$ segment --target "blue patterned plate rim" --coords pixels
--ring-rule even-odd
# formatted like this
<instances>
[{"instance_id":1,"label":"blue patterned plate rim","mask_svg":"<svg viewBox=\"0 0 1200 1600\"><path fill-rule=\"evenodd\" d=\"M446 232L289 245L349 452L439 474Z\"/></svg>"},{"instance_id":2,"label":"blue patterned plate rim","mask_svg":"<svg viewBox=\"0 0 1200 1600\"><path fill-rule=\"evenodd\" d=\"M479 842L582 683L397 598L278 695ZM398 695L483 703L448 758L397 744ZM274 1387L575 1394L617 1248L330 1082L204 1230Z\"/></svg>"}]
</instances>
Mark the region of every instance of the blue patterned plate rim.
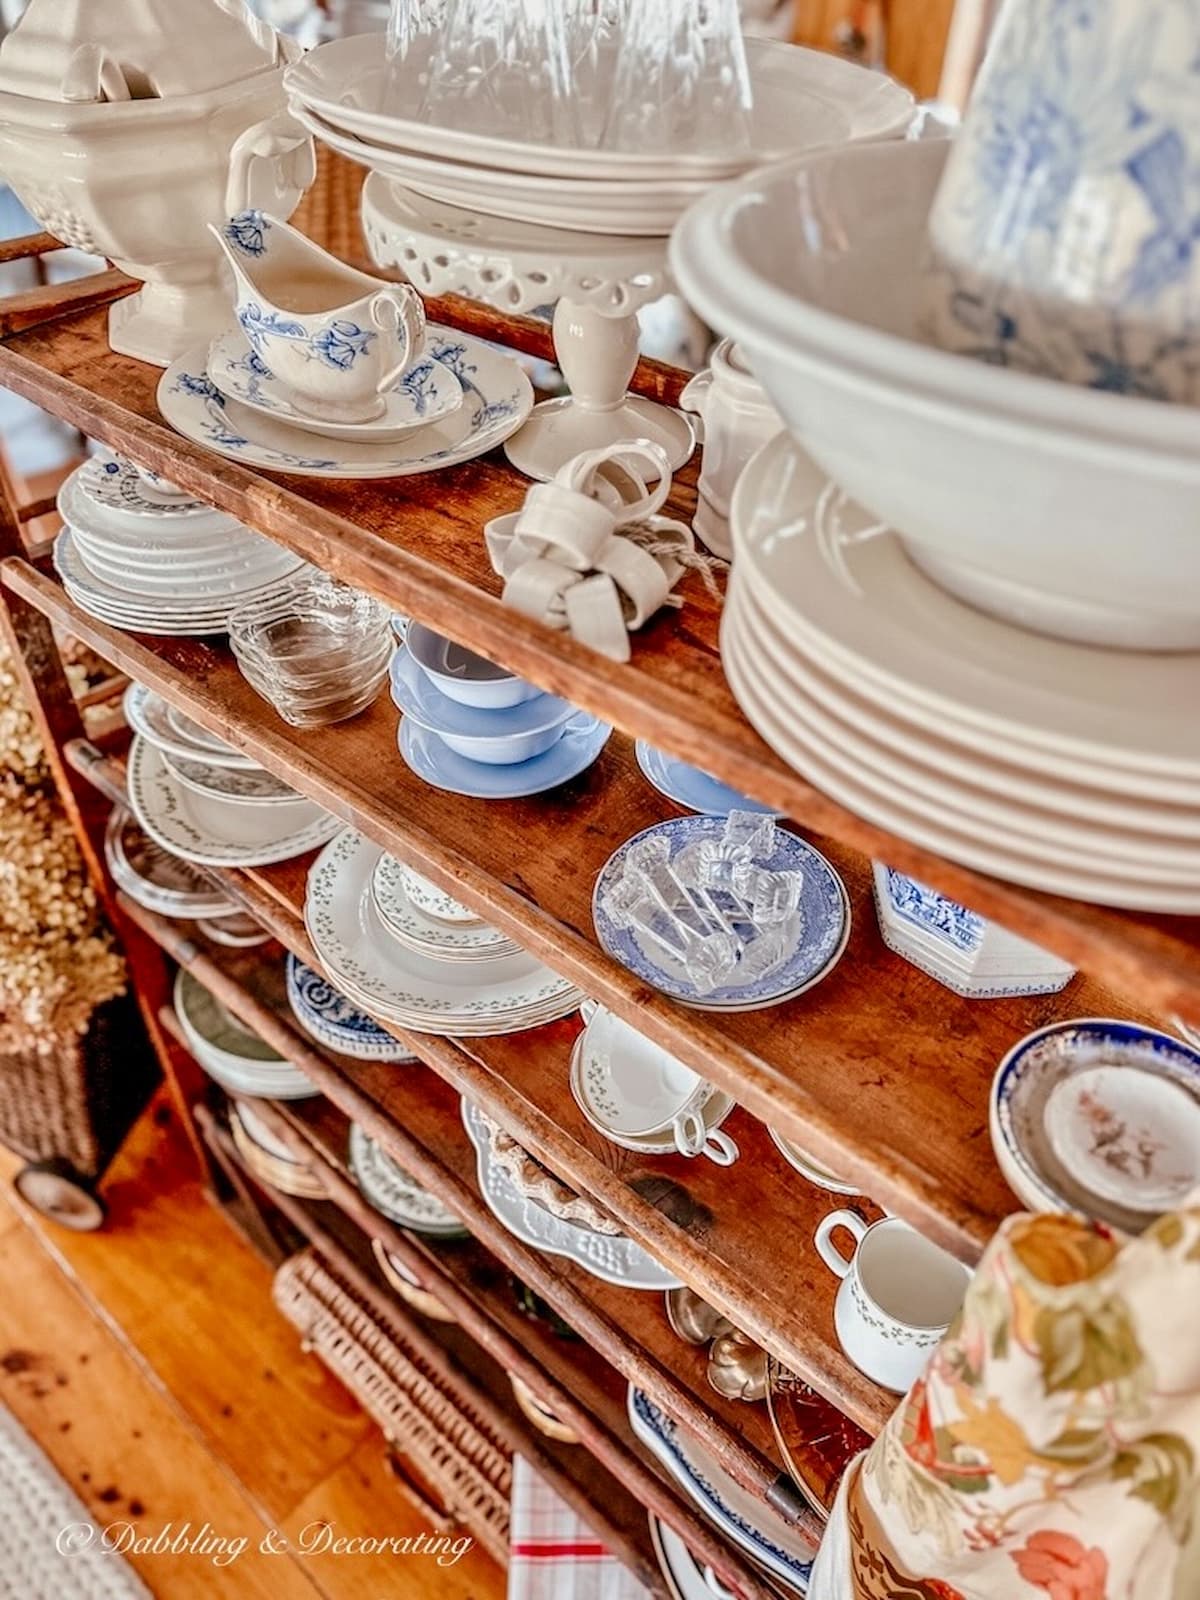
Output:
<instances>
[{"instance_id":1,"label":"blue patterned plate rim","mask_svg":"<svg viewBox=\"0 0 1200 1600\"><path fill-rule=\"evenodd\" d=\"M401 723L399 738L400 753L413 772L434 787L476 799L514 799L540 793L572 780L593 764L611 736L612 728L581 712L552 748L525 762L502 766L471 761L448 748L437 734L421 728L407 717Z\"/></svg>"},{"instance_id":2,"label":"blue patterned plate rim","mask_svg":"<svg viewBox=\"0 0 1200 1600\"><path fill-rule=\"evenodd\" d=\"M520 427L533 407L533 392L527 376L512 358L470 335L456 333L430 337L426 353L451 369L463 387L464 403L442 420L410 432L390 444L357 444L312 434L252 411L223 395L207 373L207 345L187 351L164 372L155 394L162 417L180 434L222 456L264 469L325 478L368 479L410 475L458 464L475 458L500 444Z\"/></svg>"},{"instance_id":3,"label":"blue patterned plate rim","mask_svg":"<svg viewBox=\"0 0 1200 1600\"><path fill-rule=\"evenodd\" d=\"M356 424L337 424L331 436L364 443L386 443L403 434L446 417L463 403L463 386L451 368L423 355L402 374L385 398L385 411L379 418ZM207 364L209 375L222 393L246 406L312 433L322 434L328 425L300 411L290 400L287 389L252 348L240 328L232 328L212 341Z\"/></svg>"},{"instance_id":4,"label":"blue patterned plate rim","mask_svg":"<svg viewBox=\"0 0 1200 1600\"><path fill-rule=\"evenodd\" d=\"M394 701L403 712L432 732L488 739L531 734L551 728L577 714L577 709L565 700L545 693L507 708L484 708L468 706L447 696L429 680L407 648L398 648L393 654L390 673Z\"/></svg>"},{"instance_id":5,"label":"blue patterned plate rim","mask_svg":"<svg viewBox=\"0 0 1200 1600\"><path fill-rule=\"evenodd\" d=\"M743 795L709 774L661 751L642 740L636 740L635 754L639 767L647 781L659 792L680 805L700 814L723 815L734 809L763 814L780 815L773 808Z\"/></svg>"},{"instance_id":6,"label":"blue patterned plate rim","mask_svg":"<svg viewBox=\"0 0 1200 1600\"><path fill-rule=\"evenodd\" d=\"M286 978L289 1000L302 1017L309 1019L333 1037L343 1033L358 1043L367 1043L394 1051L399 1057L408 1055L403 1046L367 1014L355 1006L321 973L300 961L293 953L289 952L286 965Z\"/></svg>"},{"instance_id":7,"label":"blue patterned plate rim","mask_svg":"<svg viewBox=\"0 0 1200 1600\"><path fill-rule=\"evenodd\" d=\"M804 875L800 906L805 918L805 931L795 951L777 971L749 985L731 985L702 993L687 977L674 977L644 953L630 930L618 928L600 904L604 893L617 878L632 845L652 835L666 835L673 859L683 847L699 839L720 837L726 817L700 814L667 819L634 835L619 846L598 874L592 897L593 923L603 949L637 976L672 997L703 1008L753 1009L792 997L830 970L845 948L850 926L849 900L840 876L824 856L800 837L783 828L778 830L775 854L759 864L774 870L799 867Z\"/></svg>"},{"instance_id":8,"label":"blue patterned plate rim","mask_svg":"<svg viewBox=\"0 0 1200 1600\"><path fill-rule=\"evenodd\" d=\"M1127 1065L1134 1069L1159 1070L1200 1097L1200 1052L1176 1036L1127 1020L1098 1017L1084 1017L1052 1023L1023 1037L1005 1054L998 1066L992 1082L989 1101L993 1133L1000 1138L1009 1157L1052 1210L1063 1211L1077 1208L1049 1183L1040 1168L1033 1164L1016 1134L1013 1116L1014 1099L1028 1073L1045 1069L1048 1058L1043 1046L1058 1047L1059 1060L1069 1056L1073 1045L1081 1046L1079 1068L1099 1063L1088 1054L1102 1048L1125 1053ZM1093 1209L1096 1216L1103 1213L1099 1202Z\"/></svg>"},{"instance_id":9,"label":"blue patterned plate rim","mask_svg":"<svg viewBox=\"0 0 1200 1600\"><path fill-rule=\"evenodd\" d=\"M814 1557L804 1560L777 1544L762 1529L739 1514L726 1504L718 1491L679 1444L677 1424L652 1402L644 1392L631 1384L628 1391L628 1410L635 1433L666 1463L692 1496L740 1547L751 1554L773 1573L802 1593L807 1593ZM764 1514L771 1514L764 1502Z\"/></svg>"}]
</instances>

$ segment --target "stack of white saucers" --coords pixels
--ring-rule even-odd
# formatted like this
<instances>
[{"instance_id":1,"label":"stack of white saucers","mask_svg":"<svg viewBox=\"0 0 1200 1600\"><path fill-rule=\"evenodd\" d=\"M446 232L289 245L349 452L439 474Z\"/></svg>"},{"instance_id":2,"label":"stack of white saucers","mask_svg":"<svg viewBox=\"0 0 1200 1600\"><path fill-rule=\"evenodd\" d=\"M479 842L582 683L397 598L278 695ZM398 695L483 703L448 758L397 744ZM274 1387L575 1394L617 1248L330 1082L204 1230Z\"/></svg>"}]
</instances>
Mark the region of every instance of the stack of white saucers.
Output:
<instances>
[{"instance_id":1,"label":"stack of white saucers","mask_svg":"<svg viewBox=\"0 0 1200 1600\"><path fill-rule=\"evenodd\" d=\"M792 439L782 434L755 457L737 486L733 503L734 568L721 636L724 667L740 704L759 732L789 764L856 814L969 867L1049 892L1148 911L1200 912L1200 719L1184 712L1194 704L1200 660L1193 654L1109 650L1042 636L979 612L943 590L910 561L897 537L848 501Z\"/></svg>"},{"instance_id":2,"label":"stack of white saucers","mask_svg":"<svg viewBox=\"0 0 1200 1600\"><path fill-rule=\"evenodd\" d=\"M912 96L893 81L829 56L755 39L746 41L754 103L749 147L713 152L653 149L630 151L583 145L563 146L487 136L384 111L386 55L381 35L362 35L324 44L290 67L285 79L293 112L315 136L346 157L419 194L500 217L594 233L663 237L686 206L716 183L789 152L845 141L901 136L912 117ZM391 102L413 108L422 98L417 80L427 65L417 50L405 65L414 77L411 93L402 84L391 84Z\"/></svg>"},{"instance_id":3,"label":"stack of white saucers","mask_svg":"<svg viewBox=\"0 0 1200 1600\"><path fill-rule=\"evenodd\" d=\"M281 861L325 843L340 828L337 820L246 757L223 744L141 685L131 685L125 696L126 717L136 734L129 756L127 780L130 807L143 830L160 847L187 862L208 867L251 867Z\"/></svg>"},{"instance_id":4,"label":"stack of white saucers","mask_svg":"<svg viewBox=\"0 0 1200 1600\"><path fill-rule=\"evenodd\" d=\"M342 993L373 1016L414 1031L451 1036L479 1036L519 1031L566 1015L582 1001L578 989L520 950L467 960L419 951L395 938L376 907L371 885L384 852L353 829L345 829L324 849L310 871L305 911L306 928L323 968ZM406 914L416 923L417 907L406 900Z\"/></svg>"},{"instance_id":5,"label":"stack of white saucers","mask_svg":"<svg viewBox=\"0 0 1200 1600\"><path fill-rule=\"evenodd\" d=\"M351 1173L364 1196L377 1211L398 1225L412 1231L443 1238L462 1238L467 1232L460 1219L427 1190L420 1185L358 1124L351 1124L348 1154Z\"/></svg>"},{"instance_id":6,"label":"stack of white saucers","mask_svg":"<svg viewBox=\"0 0 1200 1600\"><path fill-rule=\"evenodd\" d=\"M231 611L249 598L275 593L304 565L300 558L227 516L157 485L127 462L106 456L90 458L64 482L57 500L65 524L54 545L54 564L70 598L98 619L133 631L198 636L224 631Z\"/></svg>"},{"instance_id":7,"label":"stack of white saucers","mask_svg":"<svg viewBox=\"0 0 1200 1600\"><path fill-rule=\"evenodd\" d=\"M393 856L382 854L371 876L371 895L374 906L389 933L399 943L427 958L449 962L478 963L520 953L520 947L504 934L468 912L466 917L431 915L426 908L430 884Z\"/></svg>"},{"instance_id":8,"label":"stack of white saucers","mask_svg":"<svg viewBox=\"0 0 1200 1600\"><path fill-rule=\"evenodd\" d=\"M191 1051L198 1063L229 1093L242 1096L286 1099L307 1097L318 1092L309 1079L237 1019L216 997L188 972L181 970L177 975L174 992L175 1011Z\"/></svg>"}]
</instances>

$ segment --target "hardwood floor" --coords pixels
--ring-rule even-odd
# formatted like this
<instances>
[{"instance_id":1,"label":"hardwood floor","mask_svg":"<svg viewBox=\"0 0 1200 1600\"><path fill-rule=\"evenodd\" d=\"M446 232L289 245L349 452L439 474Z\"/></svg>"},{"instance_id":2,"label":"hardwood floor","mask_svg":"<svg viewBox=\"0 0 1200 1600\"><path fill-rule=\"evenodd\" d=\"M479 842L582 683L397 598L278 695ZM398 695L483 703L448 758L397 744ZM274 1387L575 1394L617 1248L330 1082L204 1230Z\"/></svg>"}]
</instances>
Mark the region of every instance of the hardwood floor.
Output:
<instances>
[{"instance_id":1,"label":"hardwood floor","mask_svg":"<svg viewBox=\"0 0 1200 1600\"><path fill-rule=\"evenodd\" d=\"M102 1185L111 1216L103 1232L80 1236L46 1226L23 1207L6 1181L18 1163L0 1151L0 1397L49 1456L101 1526L130 1522L145 1537L170 1524L194 1542L206 1523L214 1536L247 1541L244 1551L222 1565L199 1553L130 1554L130 1561L160 1600L231 1595L254 1600L379 1600L395 1595L411 1600L502 1600L505 1575L481 1550L471 1550L451 1567L426 1556L299 1554L302 1530L327 1521L339 1536L398 1537L432 1531L384 1467L382 1435L314 1357L307 1356L270 1301L270 1273L203 1196L188 1149L165 1104L159 1100L134 1131Z\"/></svg>"}]
</instances>

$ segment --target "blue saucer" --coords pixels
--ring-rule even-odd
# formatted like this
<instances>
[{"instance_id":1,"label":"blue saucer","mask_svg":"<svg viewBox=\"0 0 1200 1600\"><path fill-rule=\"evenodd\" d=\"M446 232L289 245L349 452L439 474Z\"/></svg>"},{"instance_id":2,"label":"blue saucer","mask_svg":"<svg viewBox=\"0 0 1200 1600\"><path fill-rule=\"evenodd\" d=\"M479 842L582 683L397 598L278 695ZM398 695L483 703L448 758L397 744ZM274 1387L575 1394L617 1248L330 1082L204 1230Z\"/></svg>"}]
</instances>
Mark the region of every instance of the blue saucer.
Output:
<instances>
[{"instance_id":1,"label":"blue saucer","mask_svg":"<svg viewBox=\"0 0 1200 1600\"><path fill-rule=\"evenodd\" d=\"M693 815L668 819L633 836L617 849L599 873L593 893L593 919L598 939L605 951L639 978L673 998L702 1009L721 1010L755 1009L790 999L826 976L843 954L850 929L849 901L840 877L826 858L794 833L778 829L774 849L768 856L755 858L755 865L771 870L798 869L804 874L799 907L800 924L787 960L766 976L702 991L687 974L682 962L669 966L670 956L650 952L629 928L618 926L602 903L608 891L623 876L626 858L632 845L651 836L666 841L671 862L684 850L693 851L701 842L719 840L727 822L722 816Z\"/></svg>"},{"instance_id":2,"label":"blue saucer","mask_svg":"<svg viewBox=\"0 0 1200 1600\"><path fill-rule=\"evenodd\" d=\"M319 1043L330 1049L358 1059L399 1063L415 1060L414 1056L371 1018L355 1008L322 974L302 963L290 952L285 967L288 999L297 1021Z\"/></svg>"},{"instance_id":3,"label":"blue saucer","mask_svg":"<svg viewBox=\"0 0 1200 1600\"><path fill-rule=\"evenodd\" d=\"M764 814L779 815L773 809L742 794L708 774L656 749L641 739L635 745L636 759L644 777L659 792L687 809L701 814L724 815L735 810Z\"/></svg>"},{"instance_id":4,"label":"blue saucer","mask_svg":"<svg viewBox=\"0 0 1200 1600\"><path fill-rule=\"evenodd\" d=\"M451 699L432 684L406 649L399 649L393 654L390 671L392 698L400 710L432 731L479 738L497 738L534 733L553 726L576 714L576 709L563 699L547 694L540 694L515 706L503 708L472 707Z\"/></svg>"},{"instance_id":5,"label":"blue saucer","mask_svg":"<svg viewBox=\"0 0 1200 1600\"><path fill-rule=\"evenodd\" d=\"M449 749L439 737L406 716L401 722L398 741L401 755L412 771L433 787L472 798L512 799L539 793L562 784L582 773L596 760L611 734L611 728L585 713L577 713L555 746L526 762L500 766L474 762Z\"/></svg>"}]
</instances>

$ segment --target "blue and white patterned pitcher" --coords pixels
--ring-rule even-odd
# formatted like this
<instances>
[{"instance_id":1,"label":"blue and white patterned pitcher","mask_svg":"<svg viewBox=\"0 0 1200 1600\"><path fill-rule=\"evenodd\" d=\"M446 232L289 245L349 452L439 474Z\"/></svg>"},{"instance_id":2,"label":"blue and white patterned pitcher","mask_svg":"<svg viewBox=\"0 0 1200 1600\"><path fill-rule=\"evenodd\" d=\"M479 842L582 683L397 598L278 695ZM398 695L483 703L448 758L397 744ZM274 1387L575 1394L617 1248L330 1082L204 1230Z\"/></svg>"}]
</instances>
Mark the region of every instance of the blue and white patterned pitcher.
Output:
<instances>
[{"instance_id":1,"label":"blue and white patterned pitcher","mask_svg":"<svg viewBox=\"0 0 1200 1600\"><path fill-rule=\"evenodd\" d=\"M237 286L236 317L254 354L280 383L286 386L296 407L313 418L344 423L371 421L384 412L386 394L420 356L424 345L425 319L422 298L411 286L386 282L347 266L285 223L253 209L231 217L222 230L214 229L233 271Z\"/></svg>"},{"instance_id":2,"label":"blue and white patterned pitcher","mask_svg":"<svg viewBox=\"0 0 1200 1600\"><path fill-rule=\"evenodd\" d=\"M925 328L934 343L987 361L1109 391L1200 404L1200 5L1196 0L1007 0L929 219L933 263L925 295Z\"/></svg>"}]
</instances>

